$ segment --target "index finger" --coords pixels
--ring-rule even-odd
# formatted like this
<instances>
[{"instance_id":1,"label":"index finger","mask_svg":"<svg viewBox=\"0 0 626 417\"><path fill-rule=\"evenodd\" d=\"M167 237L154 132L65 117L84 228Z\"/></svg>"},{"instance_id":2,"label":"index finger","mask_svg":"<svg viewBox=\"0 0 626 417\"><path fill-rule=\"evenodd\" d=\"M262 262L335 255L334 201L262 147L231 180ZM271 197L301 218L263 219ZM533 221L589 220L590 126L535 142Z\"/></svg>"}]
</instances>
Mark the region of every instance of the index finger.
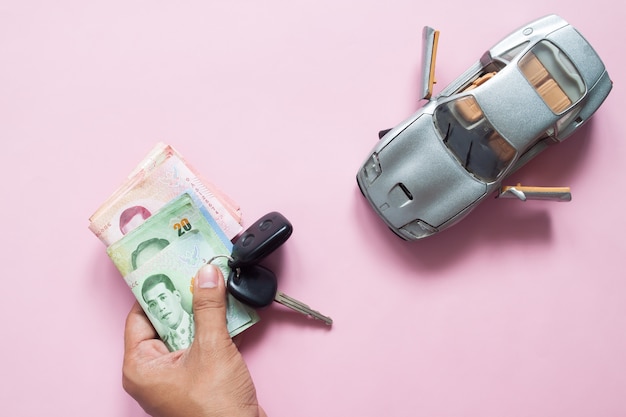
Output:
<instances>
[{"instance_id":1,"label":"index finger","mask_svg":"<svg viewBox=\"0 0 626 417\"><path fill-rule=\"evenodd\" d=\"M124 339L125 351L129 351L135 347L140 343L147 340L152 340L157 337L157 333L147 317L139 303L135 301L127 317L125 325Z\"/></svg>"}]
</instances>

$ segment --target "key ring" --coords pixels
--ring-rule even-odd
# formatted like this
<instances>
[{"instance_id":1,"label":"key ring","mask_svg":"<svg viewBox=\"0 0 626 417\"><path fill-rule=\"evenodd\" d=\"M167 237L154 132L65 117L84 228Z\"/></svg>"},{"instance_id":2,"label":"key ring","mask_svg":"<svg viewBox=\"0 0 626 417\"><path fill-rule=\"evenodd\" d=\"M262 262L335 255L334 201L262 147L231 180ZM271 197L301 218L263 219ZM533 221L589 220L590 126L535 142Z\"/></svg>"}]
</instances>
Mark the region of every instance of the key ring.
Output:
<instances>
[{"instance_id":1,"label":"key ring","mask_svg":"<svg viewBox=\"0 0 626 417\"><path fill-rule=\"evenodd\" d=\"M216 255L211 258L207 261L207 264L211 264L217 259L222 258L226 258L229 262L233 262L234 260L231 256L222 254L218 255ZM238 277L239 279L241 269L239 267L235 269L237 279Z\"/></svg>"},{"instance_id":2,"label":"key ring","mask_svg":"<svg viewBox=\"0 0 626 417\"><path fill-rule=\"evenodd\" d=\"M233 262L234 260L231 256L222 254L218 254L220 255L216 255L211 258L205 263L210 264L211 264L217 259L222 258L226 258L228 261Z\"/></svg>"}]
</instances>

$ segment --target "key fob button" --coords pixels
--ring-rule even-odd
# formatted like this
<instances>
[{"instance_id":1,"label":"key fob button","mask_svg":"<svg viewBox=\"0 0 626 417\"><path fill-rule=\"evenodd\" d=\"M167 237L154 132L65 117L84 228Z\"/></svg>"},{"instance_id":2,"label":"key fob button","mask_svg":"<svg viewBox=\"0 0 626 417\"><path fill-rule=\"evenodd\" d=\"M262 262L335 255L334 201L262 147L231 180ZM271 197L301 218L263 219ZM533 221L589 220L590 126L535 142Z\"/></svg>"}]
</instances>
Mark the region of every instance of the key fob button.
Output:
<instances>
[{"instance_id":1,"label":"key fob button","mask_svg":"<svg viewBox=\"0 0 626 417\"><path fill-rule=\"evenodd\" d=\"M273 223L271 219L266 219L268 220L264 220L259 226L259 228L261 231L265 231L272 227L272 223Z\"/></svg>"},{"instance_id":2,"label":"key fob button","mask_svg":"<svg viewBox=\"0 0 626 417\"><path fill-rule=\"evenodd\" d=\"M251 233L251 234L245 236L242 242L242 246L245 247L249 246L250 245L254 242L255 238L255 235Z\"/></svg>"}]
</instances>

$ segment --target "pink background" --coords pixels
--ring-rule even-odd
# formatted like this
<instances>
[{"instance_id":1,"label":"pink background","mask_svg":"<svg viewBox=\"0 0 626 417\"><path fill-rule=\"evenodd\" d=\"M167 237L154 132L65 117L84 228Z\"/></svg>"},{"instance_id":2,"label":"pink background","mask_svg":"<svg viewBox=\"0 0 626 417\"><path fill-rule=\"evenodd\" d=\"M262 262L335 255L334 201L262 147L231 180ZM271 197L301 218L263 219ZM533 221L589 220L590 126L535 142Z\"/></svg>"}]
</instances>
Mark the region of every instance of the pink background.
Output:
<instances>
[{"instance_id":1,"label":"pink background","mask_svg":"<svg viewBox=\"0 0 626 417\"><path fill-rule=\"evenodd\" d=\"M87 229L87 219L158 140L172 144L197 168L241 205L247 224L271 210L281 211L294 225L293 237L267 262L279 275L280 289L334 318L332 330L275 305L261 312L263 321L245 334L242 352L254 377L260 400L270 416L534 416L626 416L626 292L623 211L626 158L624 52L626 14L614 0L593 1L539 0L476 7L463 0L445 2L336 0L299 1L19 0L0 4L0 139L3 146L1 233L3 274L0 414L7 416L144 416L143 412L121 387L122 336L124 320L134 299L98 241ZM366 204L356 186L355 174L382 129L391 127L416 110L422 26L431 25L441 30L437 68L437 93L507 33L533 19L555 11L581 30L603 59L614 82L614 90L589 124L565 143L545 152L508 181L537 185L572 186L571 204L489 199L461 223L437 236L414 243L403 242L388 231Z\"/></svg>"}]
</instances>

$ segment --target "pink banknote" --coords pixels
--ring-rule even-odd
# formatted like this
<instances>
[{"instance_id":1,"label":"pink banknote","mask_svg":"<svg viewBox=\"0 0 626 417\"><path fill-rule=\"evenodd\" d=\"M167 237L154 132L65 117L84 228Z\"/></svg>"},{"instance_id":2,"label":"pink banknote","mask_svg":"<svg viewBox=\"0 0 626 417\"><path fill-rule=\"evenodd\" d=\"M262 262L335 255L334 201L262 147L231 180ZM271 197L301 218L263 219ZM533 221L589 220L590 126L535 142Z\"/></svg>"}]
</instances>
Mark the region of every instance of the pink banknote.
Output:
<instances>
[{"instance_id":1,"label":"pink banknote","mask_svg":"<svg viewBox=\"0 0 626 417\"><path fill-rule=\"evenodd\" d=\"M213 227L219 228L228 239L232 239L242 230L240 209L235 203L211 183L202 178L171 146L159 142L131 173L127 179L90 218L89 229L107 246L119 240L127 233L138 226L169 202L185 193L189 194L201 209Z\"/></svg>"}]
</instances>

